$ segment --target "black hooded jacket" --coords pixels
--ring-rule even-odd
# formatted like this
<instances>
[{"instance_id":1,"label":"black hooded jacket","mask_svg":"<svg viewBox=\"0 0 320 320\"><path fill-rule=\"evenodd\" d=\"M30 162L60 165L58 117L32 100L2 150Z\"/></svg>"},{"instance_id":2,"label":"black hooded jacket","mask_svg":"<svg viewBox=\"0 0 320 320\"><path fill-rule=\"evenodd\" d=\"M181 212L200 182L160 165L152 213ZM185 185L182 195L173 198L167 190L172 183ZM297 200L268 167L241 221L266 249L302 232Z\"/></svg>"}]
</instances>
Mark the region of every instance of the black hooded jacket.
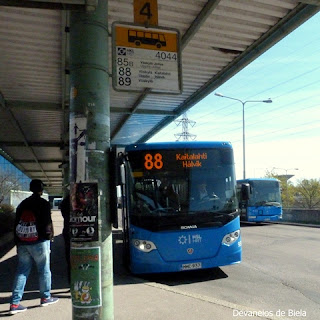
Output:
<instances>
[{"instance_id":1,"label":"black hooded jacket","mask_svg":"<svg viewBox=\"0 0 320 320\"><path fill-rule=\"evenodd\" d=\"M50 203L46 200L42 198L39 194L35 193L34 194L22 201L17 208L16 213L15 225L14 230L15 240L16 244L22 243L25 244L33 244L42 241L48 240L52 240L54 235L52 222L51 213ZM38 240L34 242L27 243L21 242L17 236L15 231L18 224L20 220L23 210L30 210L34 213L36 220L36 226L38 234Z\"/></svg>"}]
</instances>

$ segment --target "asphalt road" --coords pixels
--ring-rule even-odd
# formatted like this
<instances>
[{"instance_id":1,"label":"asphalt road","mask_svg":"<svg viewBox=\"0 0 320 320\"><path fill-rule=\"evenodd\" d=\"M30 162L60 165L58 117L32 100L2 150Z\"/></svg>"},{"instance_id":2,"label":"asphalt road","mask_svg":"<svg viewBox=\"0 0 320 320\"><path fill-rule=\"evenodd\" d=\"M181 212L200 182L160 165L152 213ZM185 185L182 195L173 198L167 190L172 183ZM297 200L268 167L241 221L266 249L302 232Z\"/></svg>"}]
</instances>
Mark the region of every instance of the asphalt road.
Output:
<instances>
[{"instance_id":1,"label":"asphalt road","mask_svg":"<svg viewBox=\"0 0 320 320\"><path fill-rule=\"evenodd\" d=\"M153 275L146 277L137 277L130 274L122 265L121 248L122 244L120 231L114 231L114 284L115 320L139 320L144 319L155 320L159 319L178 320L182 319L191 320L201 319L206 320L260 320L264 319L315 320L320 319L320 229L316 228L276 224L261 225L247 224L242 226L243 260L240 264L207 270L182 273ZM38 308L38 299L36 275L34 273L34 281L30 280L27 285L24 303L30 310L16 317L22 320L39 319L71 319L71 303L66 278L66 273L63 254L63 237L58 234L62 227L62 220L57 213L55 223L57 234L53 247L52 262L54 280L53 294L60 298L60 302L50 308ZM16 262L14 249L0 259L0 318L6 316L11 292L11 284Z\"/></svg>"},{"instance_id":2,"label":"asphalt road","mask_svg":"<svg viewBox=\"0 0 320 320\"><path fill-rule=\"evenodd\" d=\"M188 274L160 275L144 278L150 284L162 289L232 307L234 309L232 319L250 319L254 318L285 319L300 319L316 320L320 319L320 229L307 227L276 224L264 224L260 225L248 224L242 225L243 259L241 264L223 267L208 271L195 272Z\"/></svg>"}]
</instances>

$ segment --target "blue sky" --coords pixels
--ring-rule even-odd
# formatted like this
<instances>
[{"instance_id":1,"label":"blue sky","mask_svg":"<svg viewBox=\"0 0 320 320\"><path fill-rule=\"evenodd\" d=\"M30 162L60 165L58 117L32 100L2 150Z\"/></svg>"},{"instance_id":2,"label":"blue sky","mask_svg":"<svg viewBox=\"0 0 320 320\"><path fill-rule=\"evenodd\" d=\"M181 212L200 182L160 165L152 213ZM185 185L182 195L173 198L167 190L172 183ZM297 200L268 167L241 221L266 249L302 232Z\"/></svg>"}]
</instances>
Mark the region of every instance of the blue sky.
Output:
<instances>
[{"instance_id":1,"label":"blue sky","mask_svg":"<svg viewBox=\"0 0 320 320\"><path fill-rule=\"evenodd\" d=\"M320 179L320 14L318 13L228 81L214 91L243 101L272 99L273 103L245 103L246 167L246 177L263 177L266 171L272 170L278 174L294 174L292 182L305 178L309 179L313 178ZM189 133L197 135L196 141L230 141L234 148L237 178L242 178L243 167L242 162L242 106L240 102L215 96L213 92L187 112L187 117L197 123L193 127L189 127ZM148 141L176 141L174 134L181 133L182 128L173 122Z\"/></svg>"}]
</instances>

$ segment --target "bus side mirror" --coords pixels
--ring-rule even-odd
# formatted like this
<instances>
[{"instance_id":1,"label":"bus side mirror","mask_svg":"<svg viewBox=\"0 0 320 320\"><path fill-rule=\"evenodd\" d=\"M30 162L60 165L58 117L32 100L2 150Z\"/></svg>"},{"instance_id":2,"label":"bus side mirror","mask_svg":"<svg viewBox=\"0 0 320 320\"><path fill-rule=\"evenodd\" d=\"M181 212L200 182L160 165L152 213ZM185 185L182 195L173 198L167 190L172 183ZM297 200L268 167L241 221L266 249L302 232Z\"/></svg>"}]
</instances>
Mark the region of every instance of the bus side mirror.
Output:
<instances>
[{"instance_id":1,"label":"bus side mirror","mask_svg":"<svg viewBox=\"0 0 320 320\"><path fill-rule=\"evenodd\" d=\"M121 164L120 169L120 181L121 185L124 185L125 183L125 168L124 164Z\"/></svg>"},{"instance_id":2,"label":"bus side mirror","mask_svg":"<svg viewBox=\"0 0 320 320\"><path fill-rule=\"evenodd\" d=\"M116 188L117 194L117 207L118 209L122 209L123 207L122 200L122 196L121 187L119 184Z\"/></svg>"},{"instance_id":3,"label":"bus side mirror","mask_svg":"<svg viewBox=\"0 0 320 320\"><path fill-rule=\"evenodd\" d=\"M241 199L247 201L245 200L249 200L250 196L250 185L246 183L243 183L241 186Z\"/></svg>"},{"instance_id":4,"label":"bus side mirror","mask_svg":"<svg viewBox=\"0 0 320 320\"><path fill-rule=\"evenodd\" d=\"M116 148L114 147L109 150L109 180L110 202L110 219L112 224L114 228L118 228L118 211L117 192L117 182L119 178L118 179L117 169L117 165Z\"/></svg>"}]
</instances>

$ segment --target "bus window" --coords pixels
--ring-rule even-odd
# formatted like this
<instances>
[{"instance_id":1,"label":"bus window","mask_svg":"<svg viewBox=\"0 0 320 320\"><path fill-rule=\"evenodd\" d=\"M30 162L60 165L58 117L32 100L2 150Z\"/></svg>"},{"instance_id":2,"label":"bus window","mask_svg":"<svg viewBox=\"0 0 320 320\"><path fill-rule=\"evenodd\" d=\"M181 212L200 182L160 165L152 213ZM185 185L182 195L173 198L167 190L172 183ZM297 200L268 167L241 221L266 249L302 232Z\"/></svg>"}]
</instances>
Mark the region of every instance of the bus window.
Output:
<instances>
[{"instance_id":1,"label":"bus window","mask_svg":"<svg viewBox=\"0 0 320 320\"><path fill-rule=\"evenodd\" d=\"M253 222L276 221L282 218L282 212L281 197L280 184L278 180L273 178L247 178L249 179L238 180L237 182L238 188L242 191L240 194L241 220L246 221ZM244 188L249 189L247 190L251 192L244 192Z\"/></svg>"}]
</instances>

